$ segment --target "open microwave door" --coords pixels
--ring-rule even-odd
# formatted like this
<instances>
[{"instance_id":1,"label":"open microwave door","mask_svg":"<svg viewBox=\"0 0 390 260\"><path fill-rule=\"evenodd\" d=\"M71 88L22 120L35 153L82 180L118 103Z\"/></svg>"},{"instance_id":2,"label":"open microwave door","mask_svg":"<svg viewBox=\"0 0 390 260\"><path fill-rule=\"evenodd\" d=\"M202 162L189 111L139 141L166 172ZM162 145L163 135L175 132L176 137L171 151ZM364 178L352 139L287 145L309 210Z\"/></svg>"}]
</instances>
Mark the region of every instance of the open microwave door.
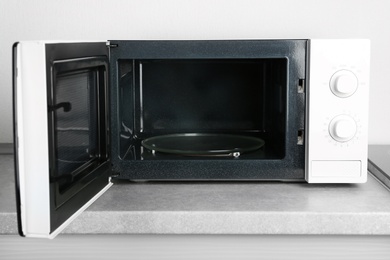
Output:
<instances>
[{"instance_id":1,"label":"open microwave door","mask_svg":"<svg viewBox=\"0 0 390 260\"><path fill-rule=\"evenodd\" d=\"M105 42L64 43L42 42L22 42L14 44L13 50L14 96L14 132L16 189L19 233L23 236L34 237L53 238L112 185L110 180L111 168L109 149L108 104L108 49Z\"/></svg>"}]
</instances>

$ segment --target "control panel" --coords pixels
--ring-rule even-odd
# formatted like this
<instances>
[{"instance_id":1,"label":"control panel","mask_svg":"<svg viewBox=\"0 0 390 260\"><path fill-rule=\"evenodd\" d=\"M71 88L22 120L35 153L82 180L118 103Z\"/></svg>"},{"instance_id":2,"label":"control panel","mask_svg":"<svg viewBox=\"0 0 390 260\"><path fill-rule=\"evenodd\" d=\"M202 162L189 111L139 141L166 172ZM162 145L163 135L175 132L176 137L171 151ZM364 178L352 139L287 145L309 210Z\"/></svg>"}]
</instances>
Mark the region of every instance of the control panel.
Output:
<instances>
[{"instance_id":1,"label":"control panel","mask_svg":"<svg viewBox=\"0 0 390 260\"><path fill-rule=\"evenodd\" d=\"M369 40L310 40L309 55L309 77L306 104L307 113L306 120L306 180L311 183L361 183L367 180L367 140L368 118L368 101L370 44Z\"/></svg>"}]
</instances>

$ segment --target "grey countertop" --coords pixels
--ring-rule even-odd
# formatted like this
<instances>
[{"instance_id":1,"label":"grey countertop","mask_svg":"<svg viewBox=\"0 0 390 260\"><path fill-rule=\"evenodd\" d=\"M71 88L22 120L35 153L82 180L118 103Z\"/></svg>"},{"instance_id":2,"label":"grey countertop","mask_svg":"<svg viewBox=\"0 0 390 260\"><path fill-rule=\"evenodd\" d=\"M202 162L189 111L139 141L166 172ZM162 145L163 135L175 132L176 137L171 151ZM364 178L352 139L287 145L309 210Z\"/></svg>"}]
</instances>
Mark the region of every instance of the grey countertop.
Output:
<instances>
[{"instance_id":1,"label":"grey countertop","mask_svg":"<svg viewBox=\"0 0 390 260\"><path fill-rule=\"evenodd\" d=\"M94 234L254 234L390 234L390 191L370 175L366 184L316 185L303 183L259 182L201 183L133 183L125 181L117 182L91 206L63 231L63 233ZM15 202L13 155L0 155L0 234L17 234Z\"/></svg>"}]
</instances>

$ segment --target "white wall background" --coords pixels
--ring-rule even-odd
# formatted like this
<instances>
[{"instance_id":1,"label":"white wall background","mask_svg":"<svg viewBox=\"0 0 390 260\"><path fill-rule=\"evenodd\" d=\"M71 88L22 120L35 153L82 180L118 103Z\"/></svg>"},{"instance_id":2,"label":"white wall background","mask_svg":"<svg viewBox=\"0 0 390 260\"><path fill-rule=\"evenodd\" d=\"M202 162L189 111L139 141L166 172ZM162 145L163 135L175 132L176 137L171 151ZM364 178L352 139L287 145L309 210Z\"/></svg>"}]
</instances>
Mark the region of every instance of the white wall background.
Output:
<instances>
[{"instance_id":1,"label":"white wall background","mask_svg":"<svg viewBox=\"0 0 390 260\"><path fill-rule=\"evenodd\" d=\"M49 40L120 39L243 39L266 38L370 38L372 43L370 106L369 144L390 143L390 84L389 80L390 72L390 0L326 0L322 1L304 0L151 0L98 0L0 0L0 142L12 142L12 101L11 48L14 41L27 40Z\"/></svg>"}]
</instances>

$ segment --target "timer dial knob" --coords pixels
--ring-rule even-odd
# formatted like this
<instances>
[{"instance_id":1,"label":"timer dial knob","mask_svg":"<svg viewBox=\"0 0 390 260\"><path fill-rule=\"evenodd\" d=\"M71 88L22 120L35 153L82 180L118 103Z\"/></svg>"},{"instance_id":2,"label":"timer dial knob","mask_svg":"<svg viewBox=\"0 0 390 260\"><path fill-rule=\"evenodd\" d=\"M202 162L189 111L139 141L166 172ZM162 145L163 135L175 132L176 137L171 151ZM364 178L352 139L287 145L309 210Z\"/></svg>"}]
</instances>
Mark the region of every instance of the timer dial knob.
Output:
<instances>
[{"instance_id":1,"label":"timer dial knob","mask_svg":"<svg viewBox=\"0 0 390 260\"><path fill-rule=\"evenodd\" d=\"M340 70L335 73L332 77L330 83L330 87L333 94L339 97L344 98L348 97L354 94L358 87L358 80L355 74L352 72L348 70Z\"/></svg>"},{"instance_id":2,"label":"timer dial knob","mask_svg":"<svg viewBox=\"0 0 390 260\"><path fill-rule=\"evenodd\" d=\"M333 118L333 119L330 123L329 128L329 132L332 138L337 141L340 142L346 142L352 139L355 135L357 131L357 126L355 120L351 117L347 115L340 115Z\"/></svg>"}]
</instances>

